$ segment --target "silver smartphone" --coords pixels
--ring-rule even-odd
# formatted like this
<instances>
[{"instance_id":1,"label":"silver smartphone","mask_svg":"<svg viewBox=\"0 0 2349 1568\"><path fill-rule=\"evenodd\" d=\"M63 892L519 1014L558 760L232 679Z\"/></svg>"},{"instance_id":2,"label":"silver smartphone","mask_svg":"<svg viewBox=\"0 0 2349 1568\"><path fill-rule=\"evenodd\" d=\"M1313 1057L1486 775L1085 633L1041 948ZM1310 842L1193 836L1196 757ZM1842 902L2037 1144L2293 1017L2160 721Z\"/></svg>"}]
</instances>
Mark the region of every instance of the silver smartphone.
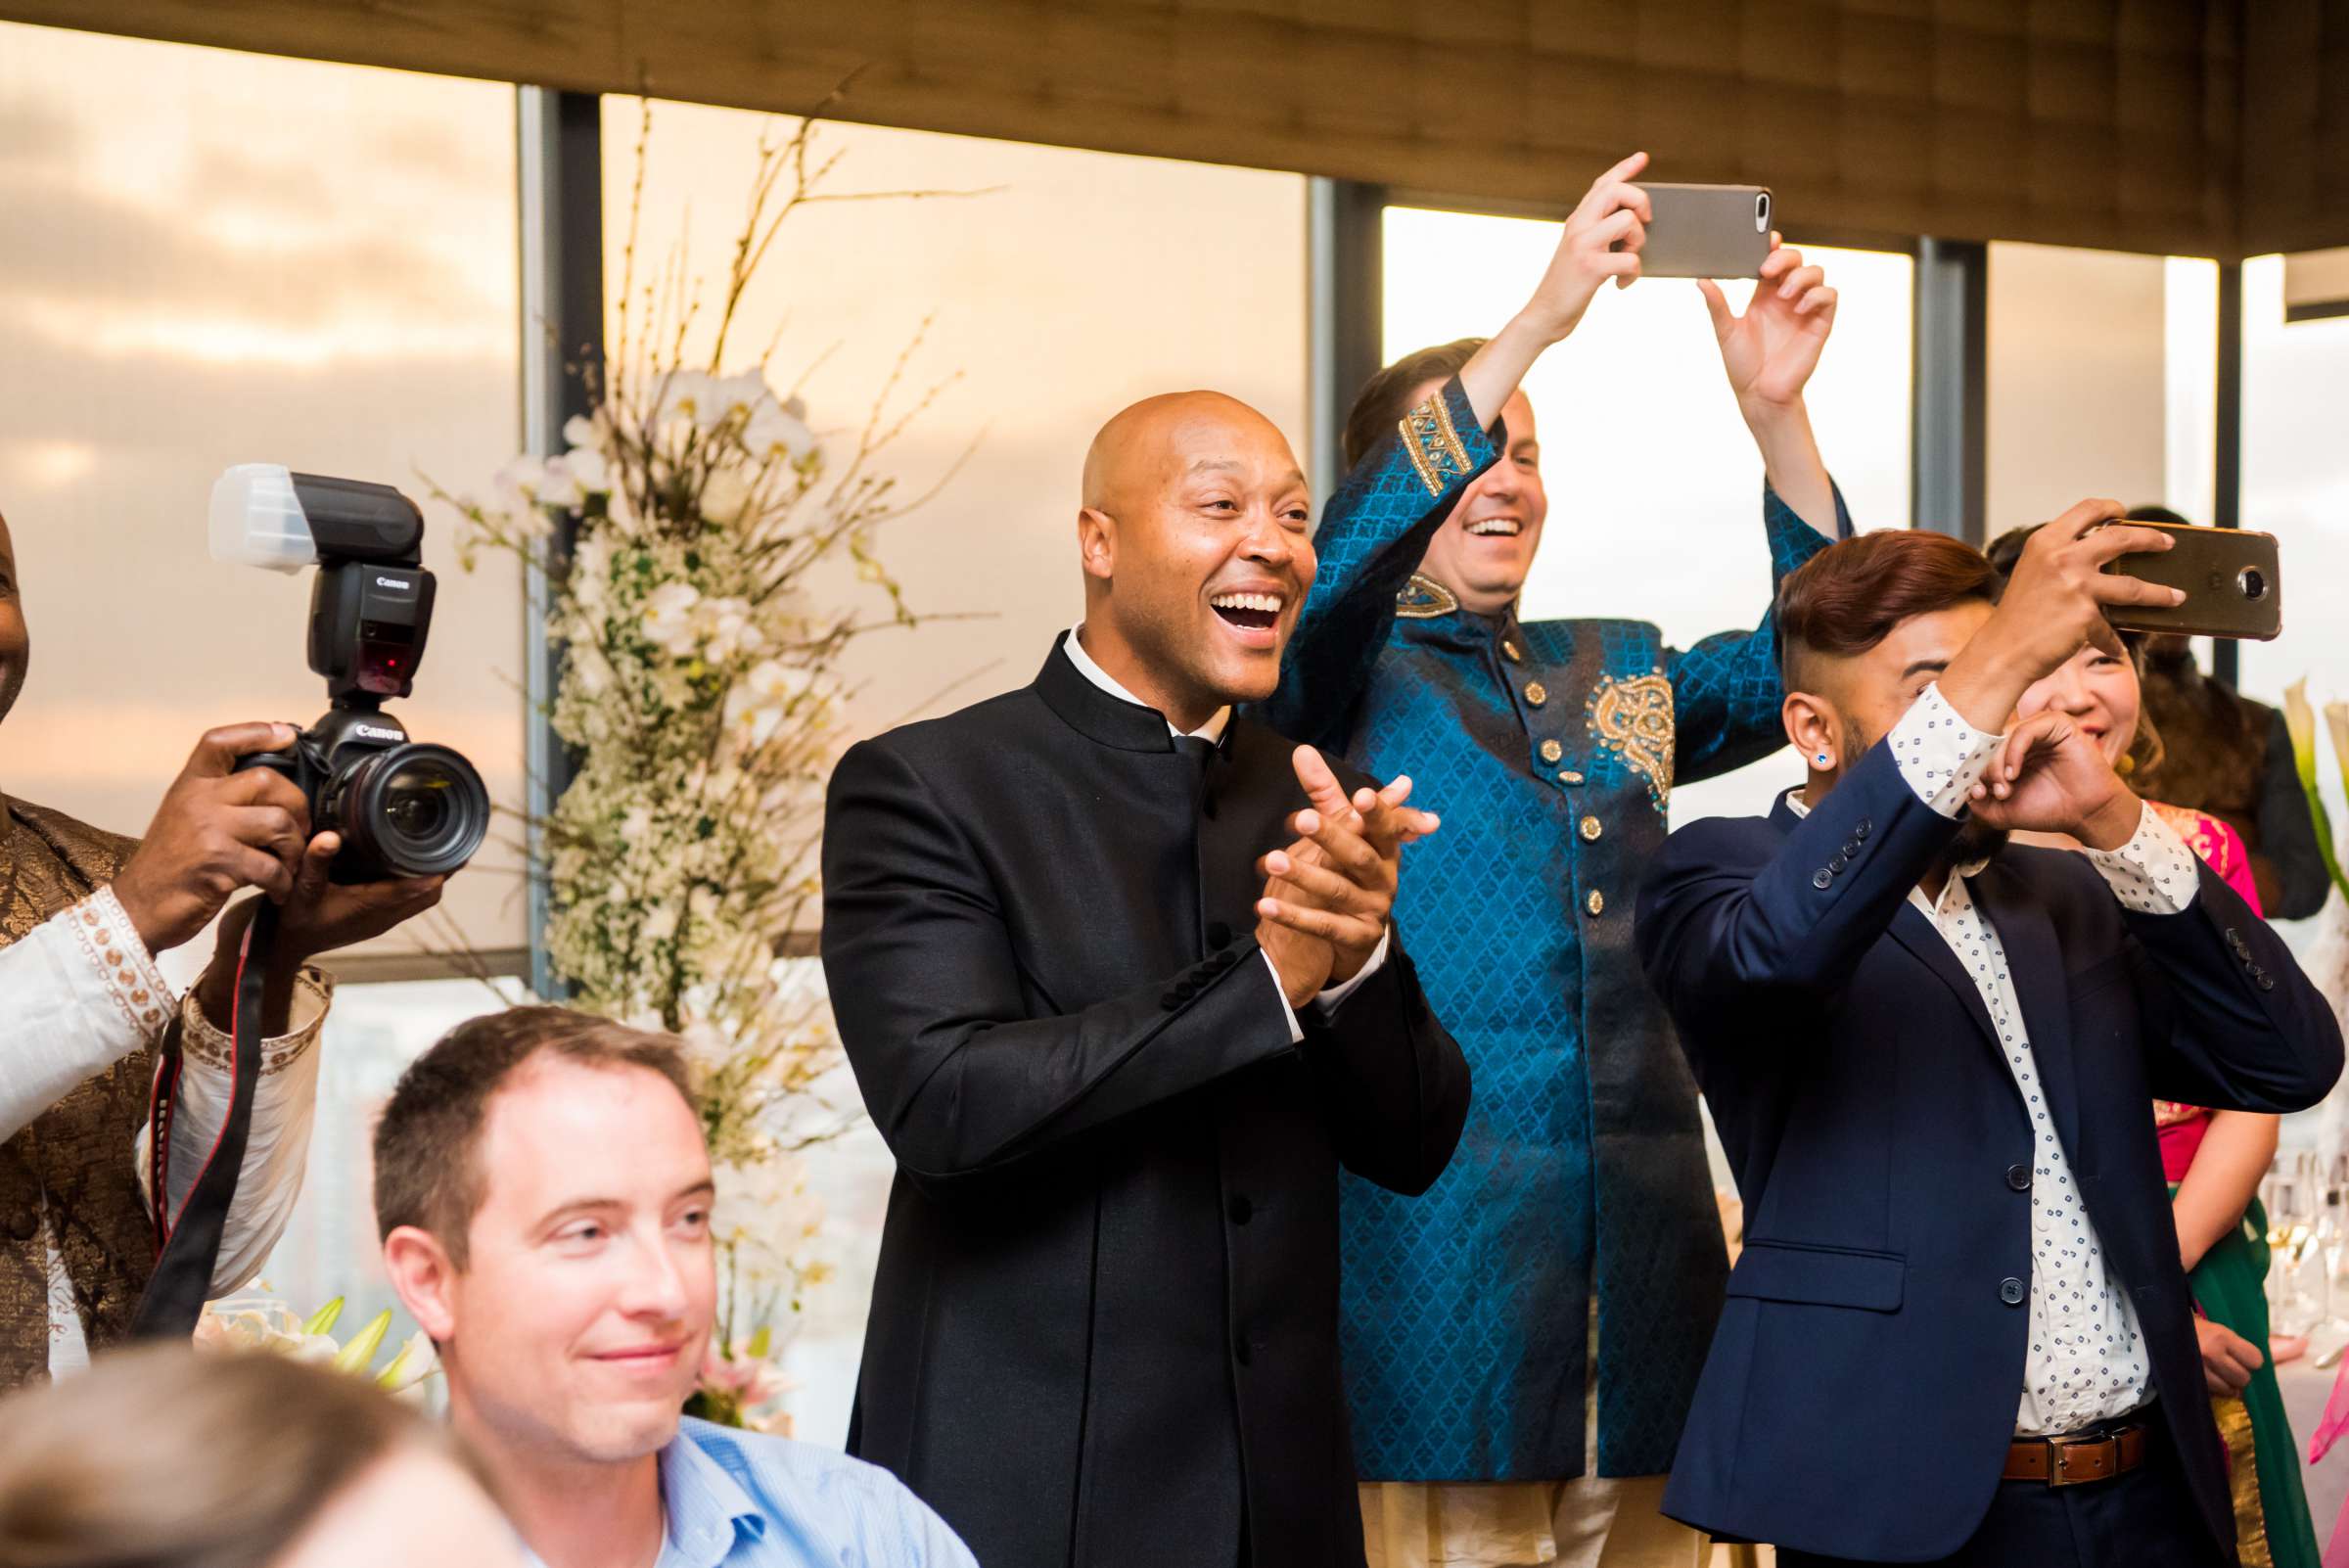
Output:
<instances>
[{"instance_id":1,"label":"silver smartphone","mask_svg":"<svg viewBox=\"0 0 2349 1568\"><path fill-rule=\"evenodd\" d=\"M1761 186L1639 183L1650 199L1651 211L1640 255L1642 277L1754 278L1770 251L1773 212L1771 190Z\"/></svg>"}]
</instances>

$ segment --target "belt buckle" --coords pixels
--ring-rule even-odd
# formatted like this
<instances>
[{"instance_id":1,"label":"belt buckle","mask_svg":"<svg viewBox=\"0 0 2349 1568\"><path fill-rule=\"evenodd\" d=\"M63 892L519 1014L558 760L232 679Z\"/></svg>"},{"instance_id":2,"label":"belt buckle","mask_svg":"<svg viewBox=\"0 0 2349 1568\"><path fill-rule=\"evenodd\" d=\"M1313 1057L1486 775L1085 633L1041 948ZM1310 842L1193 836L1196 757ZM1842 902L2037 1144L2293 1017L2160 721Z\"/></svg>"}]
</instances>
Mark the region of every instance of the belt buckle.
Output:
<instances>
[{"instance_id":1,"label":"belt buckle","mask_svg":"<svg viewBox=\"0 0 2349 1568\"><path fill-rule=\"evenodd\" d=\"M2116 1435L2108 1434L2102 1436L2066 1436L2046 1438L2050 1451L2050 1472L2046 1484L2050 1487L2063 1487L2112 1478L2118 1473L2118 1443ZM2110 1451L2108 1462L2098 1473L2072 1475L2069 1470L2068 1451L2103 1447Z\"/></svg>"}]
</instances>

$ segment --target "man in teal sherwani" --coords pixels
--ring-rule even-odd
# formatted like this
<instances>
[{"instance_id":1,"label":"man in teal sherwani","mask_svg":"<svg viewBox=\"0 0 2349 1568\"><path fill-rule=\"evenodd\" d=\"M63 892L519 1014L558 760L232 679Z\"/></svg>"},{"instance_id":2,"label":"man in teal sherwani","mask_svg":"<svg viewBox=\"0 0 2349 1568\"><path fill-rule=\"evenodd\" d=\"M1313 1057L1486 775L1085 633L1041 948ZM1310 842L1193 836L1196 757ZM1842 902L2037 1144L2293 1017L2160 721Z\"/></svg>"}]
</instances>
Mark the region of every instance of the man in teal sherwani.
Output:
<instances>
[{"instance_id":1,"label":"man in teal sherwani","mask_svg":"<svg viewBox=\"0 0 2349 1568\"><path fill-rule=\"evenodd\" d=\"M1431 1002L1469 1057L1476 1086L1466 1131L1447 1174L1417 1200L1345 1181L1342 1340L1371 1566L1695 1563L1700 1540L1656 1509L1720 1305L1727 1266L1692 1082L1632 950L1633 897L1642 865L1663 846L1671 786L1757 761L1783 744L1775 634L1763 604L1751 628L1671 650L1654 625L1625 621L1519 622L1514 611L1545 516L1531 408L1517 385L1540 351L1566 337L1606 278L1635 279L1647 210L1636 155L1603 175L1575 212L1535 298L1497 335L1410 354L1371 380L1348 423L1347 475L1314 538L1320 565L1266 717L1297 739L1333 747L1377 776L1408 772L1447 829L1418 849L1417 873L1396 903ZM1801 395L1834 317L1834 293L1795 251L1774 249L1742 317L1703 283L1732 389L1765 459L1764 529L1774 581L1850 527L1811 434Z\"/></svg>"}]
</instances>

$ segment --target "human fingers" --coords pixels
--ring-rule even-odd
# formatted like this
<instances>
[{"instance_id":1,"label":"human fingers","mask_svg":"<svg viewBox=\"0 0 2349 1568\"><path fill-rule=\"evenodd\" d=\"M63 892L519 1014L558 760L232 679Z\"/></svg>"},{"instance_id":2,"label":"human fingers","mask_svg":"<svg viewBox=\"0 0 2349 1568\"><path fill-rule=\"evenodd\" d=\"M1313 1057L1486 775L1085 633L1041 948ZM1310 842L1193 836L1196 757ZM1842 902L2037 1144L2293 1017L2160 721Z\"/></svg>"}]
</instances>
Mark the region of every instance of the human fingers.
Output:
<instances>
[{"instance_id":1,"label":"human fingers","mask_svg":"<svg viewBox=\"0 0 2349 1568\"><path fill-rule=\"evenodd\" d=\"M1586 201L1601 197L1613 187L1621 186L1635 179L1647 166L1649 155L1642 151L1629 155L1598 175L1591 183Z\"/></svg>"},{"instance_id":2,"label":"human fingers","mask_svg":"<svg viewBox=\"0 0 2349 1568\"><path fill-rule=\"evenodd\" d=\"M330 831L314 836L304 848L295 878L291 901L303 902L313 901L323 895L330 885L331 863L342 843L339 833Z\"/></svg>"},{"instance_id":3,"label":"human fingers","mask_svg":"<svg viewBox=\"0 0 2349 1568\"><path fill-rule=\"evenodd\" d=\"M2076 503L2047 525L2044 531L2050 540L2050 548L2058 543L2076 540L2091 530L2125 515L2126 509L2119 501L2108 498L2091 497Z\"/></svg>"},{"instance_id":4,"label":"human fingers","mask_svg":"<svg viewBox=\"0 0 2349 1568\"><path fill-rule=\"evenodd\" d=\"M1821 285L1811 289L1796 303L1794 310L1797 315L1831 315L1839 298L1836 290L1830 286Z\"/></svg>"},{"instance_id":5,"label":"human fingers","mask_svg":"<svg viewBox=\"0 0 2349 1568\"><path fill-rule=\"evenodd\" d=\"M1636 213L1628 209L1620 209L1594 223L1589 230L1589 247L1599 251L1620 253L1629 252L1635 253L1638 247L1630 242L1635 234L1643 245L1644 230Z\"/></svg>"},{"instance_id":6,"label":"human fingers","mask_svg":"<svg viewBox=\"0 0 2349 1568\"><path fill-rule=\"evenodd\" d=\"M2166 552L2174 547L2175 541L2171 535L2158 530L2124 524L2117 524L2095 530L2084 538L2082 547L2089 557L2100 565L2127 554Z\"/></svg>"},{"instance_id":7,"label":"human fingers","mask_svg":"<svg viewBox=\"0 0 2349 1568\"><path fill-rule=\"evenodd\" d=\"M1795 266L1779 280L1775 293L1780 300L1792 300L1824 283L1824 269L1817 265Z\"/></svg>"},{"instance_id":8,"label":"human fingers","mask_svg":"<svg viewBox=\"0 0 2349 1568\"><path fill-rule=\"evenodd\" d=\"M1384 919L1391 900L1333 870L1293 860L1278 851L1267 857L1272 864L1268 869L1269 878L1295 891L1297 902L1371 919Z\"/></svg>"},{"instance_id":9,"label":"human fingers","mask_svg":"<svg viewBox=\"0 0 2349 1568\"><path fill-rule=\"evenodd\" d=\"M2172 607L2184 603L2186 595L2184 590L2164 584L2155 583L2119 572L2099 572L2091 576L2086 585L2088 594L2100 605L2138 605Z\"/></svg>"},{"instance_id":10,"label":"human fingers","mask_svg":"<svg viewBox=\"0 0 2349 1568\"><path fill-rule=\"evenodd\" d=\"M1350 810L1344 787L1317 749L1302 744L1292 754L1293 769L1312 806L1325 815L1343 818Z\"/></svg>"},{"instance_id":11,"label":"human fingers","mask_svg":"<svg viewBox=\"0 0 2349 1568\"><path fill-rule=\"evenodd\" d=\"M1729 307L1723 292L1712 279L1698 279L1697 287L1705 301L1717 338L1725 338L1734 329L1736 318Z\"/></svg>"},{"instance_id":12,"label":"human fingers","mask_svg":"<svg viewBox=\"0 0 2349 1568\"><path fill-rule=\"evenodd\" d=\"M2073 726L2069 716L2053 710L2046 710L2015 725L1999 743L1972 792L1975 799L2005 800L2011 793L2011 786L2037 755L2054 750L2071 734Z\"/></svg>"},{"instance_id":13,"label":"human fingers","mask_svg":"<svg viewBox=\"0 0 2349 1568\"><path fill-rule=\"evenodd\" d=\"M1328 857L1330 868L1351 879L1368 886L1383 887L1393 879L1394 868L1389 858L1378 851L1356 825L1325 821L1310 836Z\"/></svg>"},{"instance_id":14,"label":"human fingers","mask_svg":"<svg viewBox=\"0 0 2349 1568\"><path fill-rule=\"evenodd\" d=\"M187 776L217 777L229 775L239 758L256 753L283 749L293 743L297 732L287 723L254 721L216 727L206 732L198 741L183 771Z\"/></svg>"},{"instance_id":15,"label":"human fingers","mask_svg":"<svg viewBox=\"0 0 2349 1568\"><path fill-rule=\"evenodd\" d=\"M1256 912L1261 919L1350 950L1373 946L1381 933L1377 924L1311 905L1267 897L1257 900Z\"/></svg>"},{"instance_id":16,"label":"human fingers","mask_svg":"<svg viewBox=\"0 0 2349 1568\"><path fill-rule=\"evenodd\" d=\"M222 812L222 824L237 843L246 847L261 850L293 866L304 859L306 841L302 824L295 814L276 806L232 807Z\"/></svg>"},{"instance_id":17,"label":"human fingers","mask_svg":"<svg viewBox=\"0 0 2349 1568\"><path fill-rule=\"evenodd\" d=\"M1773 246L1757 271L1758 280L1766 282L1781 277L1788 271L1802 266L1802 256L1799 250L1774 243L1773 238Z\"/></svg>"},{"instance_id":18,"label":"human fingers","mask_svg":"<svg viewBox=\"0 0 2349 1568\"><path fill-rule=\"evenodd\" d=\"M284 775L270 768L258 767L232 774L209 785L207 792L209 799L223 806L240 807L271 807L295 813L306 823L308 802L302 791Z\"/></svg>"},{"instance_id":19,"label":"human fingers","mask_svg":"<svg viewBox=\"0 0 2349 1568\"><path fill-rule=\"evenodd\" d=\"M1382 856L1391 856L1404 845L1432 835L1442 825L1438 814L1404 806L1401 799L1389 800L1384 793L1365 789L1357 792L1354 805L1363 817L1363 834ZM1409 780L1405 778L1400 781L1407 794Z\"/></svg>"},{"instance_id":20,"label":"human fingers","mask_svg":"<svg viewBox=\"0 0 2349 1568\"><path fill-rule=\"evenodd\" d=\"M287 860L258 848L239 844L225 858L224 867L237 881L239 885L256 887L276 902L283 903L292 893L294 886L294 870Z\"/></svg>"}]
</instances>

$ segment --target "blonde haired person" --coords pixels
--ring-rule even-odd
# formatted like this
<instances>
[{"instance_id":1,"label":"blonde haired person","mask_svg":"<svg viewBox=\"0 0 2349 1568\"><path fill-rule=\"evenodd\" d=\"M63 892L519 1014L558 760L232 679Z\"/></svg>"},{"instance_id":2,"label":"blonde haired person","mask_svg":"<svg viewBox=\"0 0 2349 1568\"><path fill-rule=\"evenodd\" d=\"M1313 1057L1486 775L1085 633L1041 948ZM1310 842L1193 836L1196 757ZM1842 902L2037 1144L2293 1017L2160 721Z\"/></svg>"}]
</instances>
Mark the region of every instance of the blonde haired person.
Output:
<instances>
[{"instance_id":1,"label":"blonde haired person","mask_svg":"<svg viewBox=\"0 0 2349 1568\"><path fill-rule=\"evenodd\" d=\"M514 1537L453 1435L360 1379L270 1355L202 1355L180 1345L158 1345L100 1356L86 1374L0 1399L0 1568L392 1568L428 1562L438 1568L516 1568L521 1559Z\"/></svg>"}]
</instances>

